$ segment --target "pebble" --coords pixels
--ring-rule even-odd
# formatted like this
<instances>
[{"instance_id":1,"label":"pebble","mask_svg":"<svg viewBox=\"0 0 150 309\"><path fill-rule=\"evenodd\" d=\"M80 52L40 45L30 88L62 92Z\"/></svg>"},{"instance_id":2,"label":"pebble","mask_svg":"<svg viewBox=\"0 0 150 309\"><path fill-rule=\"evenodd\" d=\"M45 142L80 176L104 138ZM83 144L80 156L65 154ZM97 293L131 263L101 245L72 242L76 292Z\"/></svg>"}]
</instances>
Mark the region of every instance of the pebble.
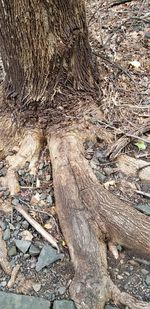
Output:
<instances>
[{"instance_id":1,"label":"pebble","mask_svg":"<svg viewBox=\"0 0 150 309\"><path fill-rule=\"evenodd\" d=\"M52 176L48 174L47 176L46 174L46 181L50 181L51 177Z\"/></svg>"},{"instance_id":2,"label":"pebble","mask_svg":"<svg viewBox=\"0 0 150 309\"><path fill-rule=\"evenodd\" d=\"M28 229L29 225L29 224L26 220L22 222L22 226L24 229Z\"/></svg>"},{"instance_id":3,"label":"pebble","mask_svg":"<svg viewBox=\"0 0 150 309\"><path fill-rule=\"evenodd\" d=\"M123 276L119 275L117 275L117 279L122 280L123 278Z\"/></svg>"},{"instance_id":4,"label":"pebble","mask_svg":"<svg viewBox=\"0 0 150 309\"><path fill-rule=\"evenodd\" d=\"M147 275L145 279L145 282L147 286L150 286L150 275Z\"/></svg>"},{"instance_id":5,"label":"pebble","mask_svg":"<svg viewBox=\"0 0 150 309\"><path fill-rule=\"evenodd\" d=\"M65 294L66 290L66 287L62 286L63 287L59 287L57 291L59 295L61 295Z\"/></svg>"},{"instance_id":6,"label":"pebble","mask_svg":"<svg viewBox=\"0 0 150 309\"><path fill-rule=\"evenodd\" d=\"M96 171L95 170L95 174L97 178L101 183L105 182L106 178L106 177L102 172Z\"/></svg>"},{"instance_id":7,"label":"pebble","mask_svg":"<svg viewBox=\"0 0 150 309\"><path fill-rule=\"evenodd\" d=\"M19 222L21 221L22 217L18 215L16 218L16 221Z\"/></svg>"},{"instance_id":8,"label":"pebble","mask_svg":"<svg viewBox=\"0 0 150 309\"><path fill-rule=\"evenodd\" d=\"M51 206L53 204L53 200L51 195L49 194L47 197L47 203Z\"/></svg>"},{"instance_id":9,"label":"pebble","mask_svg":"<svg viewBox=\"0 0 150 309\"><path fill-rule=\"evenodd\" d=\"M145 269L141 269L141 271L143 275L147 275L149 272L149 271Z\"/></svg>"},{"instance_id":10,"label":"pebble","mask_svg":"<svg viewBox=\"0 0 150 309\"><path fill-rule=\"evenodd\" d=\"M139 205L135 205L135 208L143 213L147 215L150 215L150 204L137 204Z\"/></svg>"},{"instance_id":11,"label":"pebble","mask_svg":"<svg viewBox=\"0 0 150 309\"><path fill-rule=\"evenodd\" d=\"M32 286L35 292L36 292L40 291L41 287L41 283L33 283Z\"/></svg>"},{"instance_id":12,"label":"pebble","mask_svg":"<svg viewBox=\"0 0 150 309\"><path fill-rule=\"evenodd\" d=\"M7 283L6 281L2 281L0 284L1 287L4 287L8 284Z\"/></svg>"},{"instance_id":13,"label":"pebble","mask_svg":"<svg viewBox=\"0 0 150 309\"><path fill-rule=\"evenodd\" d=\"M4 232L3 234L3 238L5 241L9 240L11 235L10 230L8 227Z\"/></svg>"},{"instance_id":14,"label":"pebble","mask_svg":"<svg viewBox=\"0 0 150 309\"><path fill-rule=\"evenodd\" d=\"M32 244L30 247L29 252L31 256L38 256L40 253L40 248L39 248L36 246Z\"/></svg>"},{"instance_id":15,"label":"pebble","mask_svg":"<svg viewBox=\"0 0 150 309\"><path fill-rule=\"evenodd\" d=\"M5 230L7 226L6 222L5 222L1 220L0 221L0 226L3 231Z\"/></svg>"},{"instance_id":16,"label":"pebble","mask_svg":"<svg viewBox=\"0 0 150 309\"><path fill-rule=\"evenodd\" d=\"M62 259L64 256L64 254L58 253L56 249L55 249L49 245L45 245L42 249L36 265L36 270L37 272L43 269L44 267L49 265L57 261Z\"/></svg>"},{"instance_id":17,"label":"pebble","mask_svg":"<svg viewBox=\"0 0 150 309\"><path fill-rule=\"evenodd\" d=\"M9 248L8 252L8 256L11 256L9 257L14 256L17 254L16 246L14 244L13 246Z\"/></svg>"},{"instance_id":18,"label":"pebble","mask_svg":"<svg viewBox=\"0 0 150 309\"><path fill-rule=\"evenodd\" d=\"M26 253L28 250L31 244L31 242L26 240L15 240L16 247L23 253Z\"/></svg>"},{"instance_id":19,"label":"pebble","mask_svg":"<svg viewBox=\"0 0 150 309\"><path fill-rule=\"evenodd\" d=\"M19 199L15 198L12 200L12 204L15 206L17 206L19 203Z\"/></svg>"},{"instance_id":20,"label":"pebble","mask_svg":"<svg viewBox=\"0 0 150 309\"><path fill-rule=\"evenodd\" d=\"M114 169L110 167L104 167L103 169L106 175L110 176L114 171Z\"/></svg>"},{"instance_id":21,"label":"pebble","mask_svg":"<svg viewBox=\"0 0 150 309\"><path fill-rule=\"evenodd\" d=\"M41 201L42 200L45 200L47 196L46 193L42 193L40 196Z\"/></svg>"}]
</instances>

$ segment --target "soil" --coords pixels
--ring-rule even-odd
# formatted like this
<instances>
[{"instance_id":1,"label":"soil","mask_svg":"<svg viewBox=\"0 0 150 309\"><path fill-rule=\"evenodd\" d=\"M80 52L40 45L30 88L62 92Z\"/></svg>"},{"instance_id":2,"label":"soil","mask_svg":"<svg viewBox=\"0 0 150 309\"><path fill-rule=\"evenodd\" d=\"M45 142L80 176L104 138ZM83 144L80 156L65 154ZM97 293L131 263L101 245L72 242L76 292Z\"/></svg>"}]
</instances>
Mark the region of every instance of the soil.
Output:
<instances>
[{"instance_id":1,"label":"soil","mask_svg":"<svg viewBox=\"0 0 150 309\"><path fill-rule=\"evenodd\" d=\"M112 161L105 155L111 140L112 144L125 133L138 129L139 125L144 125L149 120L150 112L149 50L150 43L149 12L149 1L131 1L120 5L110 6L115 1L108 1L88 0L87 5L87 15L89 26L89 34L93 52L97 55L100 72L101 86L103 94L100 107L104 116L102 120L92 118L91 121L99 131L105 133L105 138L100 134L94 143L91 139L85 143L85 155L99 180L106 188L135 207L140 204L150 206L150 201L148 197L138 194L136 190L150 194L150 183L141 181L138 175L126 175L119 170L116 161ZM36 177L29 175L28 164L21 170L17 171L21 188L20 194L12 199L7 189L0 187L0 197L5 205L11 202L12 210L15 203L19 203L57 240L64 255L63 259L48 266L37 272L35 268L38 257L33 256L28 252L24 254L17 249L15 256L9 256L9 260L13 266L19 263L21 267L22 280L17 279L12 289L7 288L8 277L0 267L0 290L44 297L50 300L65 298L69 298L68 288L75 272L70 260L68 249L60 229L56 211L53 190L53 183L50 159L46 145L42 154L37 169ZM108 257L109 271L112 279L122 290L128 292L141 300L150 301L150 261L145 260L144 256L136 256L118 244L119 259L115 260L112 253L108 251ZM40 250L47 242L29 225L25 221L15 210L11 214L0 211L0 225L5 232L7 227L10 231L10 236L6 243L8 250L14 245L14 240L21 237L23 231L28 229L33 237L32 244L39 246ZM135 158L141 158L149 163L150 156L150 131L144 135L145 142L140 149L138 138L133 140L123 149L123 153ZM4 160L0 165L0 177L5 175L7 171L7 165ZM34 288L36 283L40 284L38 292Z\"/></svg>"}]
</instances>

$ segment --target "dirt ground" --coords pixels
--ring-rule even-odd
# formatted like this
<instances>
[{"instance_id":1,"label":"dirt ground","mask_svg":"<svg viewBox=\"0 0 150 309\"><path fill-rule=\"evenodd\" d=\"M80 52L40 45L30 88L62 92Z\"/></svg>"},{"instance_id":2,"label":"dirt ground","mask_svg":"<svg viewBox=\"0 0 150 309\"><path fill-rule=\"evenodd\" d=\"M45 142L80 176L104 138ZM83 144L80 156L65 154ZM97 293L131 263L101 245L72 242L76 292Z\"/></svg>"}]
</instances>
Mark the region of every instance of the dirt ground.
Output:
<instances>
[{"instance_id":1,"label":"dirt ground","mask_svg":"<svg viewBox=\"0 0 150 309\"><path fill-rule=\"evenodd\" d=\"M141 135L137 133L140 127L145 128L150 122L150 85L149 72L150 40L150 5L148 0L138 1L130 1L119 5L117 1L108 1L89 0L87 4L87 18L89 26L89 36L93 52L97 57L99 66L102 94L100 109L103 113L103 117L99 120L91 117L90 121L94 124L97 135L97 142L90 140L85 142L85 155L99 180L106 189L117 195L121 199L128 202L140 211L150 216L150 131L144 131ZM21 188L20 194L12 199L7 188L0 188L0 197L3 202L0 211L0 226L2 230L8 252L8 257L12 266L20 264L20 270L12 289L7 286L9 277L0 267L0 290L39 296L52 300L69 297L68 288L74 275L74 271L70 259L68 249L60 229L55 207L51 166L49 154L46 146L42 154L37 169L35 178L29 174L28 164L21 170L17 171ZM142 256L136 256L118 244L119 257L117 261L108 250L109 271L113 280L122 290L130 293L141 300L150 301L150 262ZM36 264L42 248L47 243L27 222L21 215L15 211L7 212L12 206L20 204L29 211L31 216L45 228L58 242L64 257L39 271L36 270ZM15 243L16 239L24 240L22 232L30 231L31 243L40 251L35 254L29 250L24 253L17 249ZM130 137L128 142L120 149L115 157L106 154L111 154L110 147L123 136ZM130 171L122 168L123 157L118 161L120 153L127 156ZM0 177L5 176L7 169L7 162L3 161L0 165ZM134 164L138 166L132 170L133 165L129 163L132 156L135 160ZM139 160L144 161L143 165L139 165ZM147 174L142 172L147 169ZM51 187L48 185L51 180Z\"/></svg>"}]
</instances>

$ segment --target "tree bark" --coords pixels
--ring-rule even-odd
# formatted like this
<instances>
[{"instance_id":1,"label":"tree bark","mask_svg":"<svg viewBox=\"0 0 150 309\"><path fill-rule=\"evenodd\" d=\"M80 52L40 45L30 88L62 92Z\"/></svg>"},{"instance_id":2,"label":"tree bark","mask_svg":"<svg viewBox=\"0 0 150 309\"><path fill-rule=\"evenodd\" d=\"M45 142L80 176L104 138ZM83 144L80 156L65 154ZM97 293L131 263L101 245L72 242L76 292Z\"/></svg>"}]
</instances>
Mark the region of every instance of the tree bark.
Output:
<instances>
[{"instance_id":1,"label":"tree bark","mask_svg":"<svg viewBox=\"0 0 150 309\"><path fill-rule=\"evenodd\" d=\"M91 52L88 40L88 33L86 21L84 1L80 0L61 0L40 0L8 0L4 1L0 0L0 23L1 27L0 32L1 50L2 58L6 74L5 83L5 89L10 98L17 97L21 103L37 102L49 100L57 90L58 86L63 88L64 84L71 86L76 89L89 90L89 88L94 86L94 79L93 66L91 58Z\"/></svg>"}]
</instances>

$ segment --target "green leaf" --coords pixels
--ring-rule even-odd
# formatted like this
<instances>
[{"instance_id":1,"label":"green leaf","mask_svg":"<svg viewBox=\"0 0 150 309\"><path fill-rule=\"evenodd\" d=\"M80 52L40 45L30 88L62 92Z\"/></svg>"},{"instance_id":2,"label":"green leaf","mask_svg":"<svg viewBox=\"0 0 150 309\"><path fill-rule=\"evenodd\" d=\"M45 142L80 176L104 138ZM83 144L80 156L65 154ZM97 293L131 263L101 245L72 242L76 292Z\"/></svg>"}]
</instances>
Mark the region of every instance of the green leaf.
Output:
<instances>
[{"instance_id":1,"label":"green leaf","mask_svg":"<svg viewBox=\"0 0 150 309\"><path fill-rule=\"evenodd\" d=\"M127 306L125 306L125 309L129 309L129 307Z\"/></svg>"},{"instance_id":2,"label":"green leaf","mask_svg":"<svg viewBox=\"0 0 150 309\"><path fill-rule=\"evenodd\" d=\"M145 150L146 149L146 145L144 141L140 140L134 144L138 147L139 152L141 150Z\"/></svg>"}]
</instances>

